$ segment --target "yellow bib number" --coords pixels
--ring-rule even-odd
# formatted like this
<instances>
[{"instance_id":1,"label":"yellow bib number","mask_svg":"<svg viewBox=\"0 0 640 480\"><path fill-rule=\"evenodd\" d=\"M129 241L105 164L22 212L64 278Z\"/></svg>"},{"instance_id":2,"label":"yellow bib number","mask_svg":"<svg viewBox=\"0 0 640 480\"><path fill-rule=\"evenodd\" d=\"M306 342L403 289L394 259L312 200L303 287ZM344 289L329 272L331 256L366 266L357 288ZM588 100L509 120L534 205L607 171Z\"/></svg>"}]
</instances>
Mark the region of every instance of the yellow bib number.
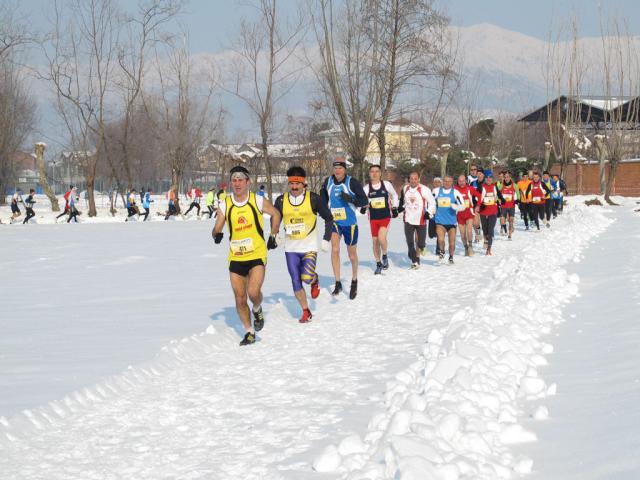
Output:
<instances>
[{"instance_id":1,"label":"yellow bib number","mask_svg":"<svg viewBox=\"0 0 640 480\"><path fill-rule=\"evenodd\" d=\"M231 240L230 245L231 251L234 257L239 257L253 253L255 249L252 238L245 238L240 240Z\"/></svg>"},{"instance_id":2,"label":"yellow bib number","mask_svg":"<svg viewBox=\"0 0 640 480\"><path fill-rule=\"evenodd\" d=\"M470 199L465 199L465 208L470 208L471 204L469 200Z\"/></svg>"},{"instance_id":3,"label":"yellow bib number","mask_svg":"<svg viewBox=\"0 0 640 480\"><path fill-rule=\"evenodd\" d=\"M376 209L380 209L385 208L386 204L386 203L384 198L374 198L370 200L370 202L371 208Z\"/></svg>"},{"instance_id":4,"label":"yellow bib number","mask_svg":"<svg viewBox=\"0 0 640 480\"><path fill-rule=\"evenodd\" d=\"M345 208L332 208L331 210L333 217L335 221L346 220L347 218L346 212Z\"/></svg>"},{"instance_id":5,"label":"yellow bib number","mask_svg":"<svg viewBox=\"0 0 640 480\"><path fill-rule=\"evenodd\" d=\"M513 197L511 194L505 194L503 195L505 202L509 202L512 201Z\"/></svg>"},{"instance_id":6,"label":"yellow bib number","mask_svg":"<svg viewBox=\"0 0 640 480\"><path fill-rule=\"evenodd\" d=\"M439 197L438 200L438 207L443 208L447 208L451 207L451 199L448 197Z\"/></svg>"},{"instance_id":7,"label":"yellow bib number","mask_svg":"<svg viewBox=\"0 0 640 480\"><path fill-rule=\"evenodd\" d=\"M293 239L302 238L306 231L306 227L304 223L297 223L293 224L289 224L285 225L285 232L287 236Z\"/></svg>"},{"instance_id":8,"label":"yellow bib number","mask_svg":"<svg viewBox=\"0 0 640 480\"><path fill-rule=\"evenodd\" d=\"M534 203L538 203L543 199L540 197L533 197L532 200Z\"/></svg>"},{"instance_id":9,"label":"yellow bib number","mask_svg":"<svg viewBox=\"0 0 640 480\"><path fill-rule=\"evenodd\" d=\"M484 205L489 206L495 205L495 198L492 196L486 196L483 201Z\"/></svg>"}]
</instances>

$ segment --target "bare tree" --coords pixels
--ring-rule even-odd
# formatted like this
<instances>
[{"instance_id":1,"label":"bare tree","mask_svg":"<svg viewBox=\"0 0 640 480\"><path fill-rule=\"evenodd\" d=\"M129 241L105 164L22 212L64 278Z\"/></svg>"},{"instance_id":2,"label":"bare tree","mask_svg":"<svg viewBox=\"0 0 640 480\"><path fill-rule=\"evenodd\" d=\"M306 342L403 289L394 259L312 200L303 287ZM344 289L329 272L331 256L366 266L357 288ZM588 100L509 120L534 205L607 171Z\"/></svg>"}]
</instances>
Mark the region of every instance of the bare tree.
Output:
<instances>
[{"instance_id":1,"label":"bare tree","mask_svg":"<svg viewBox=\"0 0 640 480\"><path fill-rule=\"evenodd\" d=\"M36 143L34 148L39 175L39 183L43 191L50 201L53 213L60 210L57 198L50 187L47 179L45 162L44 159L44 152L47 144L41 142Z\"/></svg>"},{"instance_id":2,"label":"bare tree","mask_svg":"<svg viewBox=\"0 0 640 480\"><path fill-rule=\"evenodd\" d=\"M605 199L609 204L613 204L611 197L614 190L616 174L620 161L628 154L629 138L633 131L638 129L640 125L640 117L638 97L640 93L640 66L639 53L635 42L629 31L627 22L618 18L611 18L605 23L601 18L602 74L603 90L610 103L604 110L605 116L601 131L602 139L609 164L609 172L604 191ZM629 96L635 97L632 101L616 105Z\"/></svg>"},{"instance_id":3,"label":"bare tree","mask_svg":"<svg viewBox=\"0 0 640 480\"><path fill-rule=\"evenodd\" d=\"M89 216L97 215L94 194L97 167L105 152L105 127L108 121L107 106L112 87L112 75L116 60L116 47L118 39L118 12L111 0L70 0L62 6L56 2L55 9L54 31L49 36L48 48L43 48L48 61L48 72L43 75L53 85L56 96L56 107L69 135L69 146L71 150L85 152L81 156L86 179L89 205Z\"/></svg>"},{"instance_id":4,"label":"bare tree","mask_svg":"<svg viewBox=\"0 0 640 480\"><path fill-rule=\"evenodd\" d=\"M380 3L367 0L343 0L338 8L332 0L317 0L314 15L314 25L320 56L320 63L314 69L326 106L341 133L341 140L354 165L356 177L363 179L364 173L364 163L372 137L376 117L381 110L384 91L380 82L380 66L383 58L381 37L383 34L379 20L380 16Z\"/></svg>"},{"instance_id":5,"label":"bare tree","mask_svg":"<svg viewBox=\"0 0 640 480\"><path fill-rule=\"evenodd\" d=\"M165 168L171 171L171 189L176 195L176 206L180 212L178 193L183 184L185 173L189 172L197 160L198 151L203 144L210 139L217 126L222 120L224 110L219 106L212 106L216 82L213 71L195 71L192 60L187 51L187 36L185 32L179 37L171 38L155 47L155 65L158 82L157 91L143 91L144 106L153 125L156 142L160 144Z\"/></svg>"},{"instance_id":6,"label":"bare tree","mask_svg":"<svg viewBox=\"0 0 640 480\"><path fill-rule=\"evenodd\" d=\"M119 68L115 82L117 91L122 101L122 114L118 124L121 129L120 134L112 137L118 144L118 152L112 154L117 155L117 163L125 173L126 186L130 190L134 185L134 176L132 170L132 151L134 147L131 140L134 119L142 106L141 96L148 60L152 53L152 49L161 34L160 28L178 15L182 6L182 0L152 0L139 2L136 15L131 15L125 18L123 35L120 44L117 57Z\"/></svg>"},{"instance_id":7,"label":"bare tree","mask_svg":"<svg viewBox=\"0 0 640 480\"><path fill-rule=\"evenodd\" d=\"M0 6L0 126L0 186L0 205L6 204L5 191L14 177L15 171L12 159L15 152L24 144L34 127L36 112L35 104L28 90L25 86L24 76L19 67L17 60L22 53L22 47L31 42L33 38L28 35L26 25L16 16L16 6L4 1Z\"/></svg>"},{"instance_id":8,"label":"bare tree","mask_svg":"<svg viewBox=\"0 0 640 480\"><path fill-rule=\"evenodd\" d=\"M281 16L276 0L257 0L252 6L258 11L258 18L253 22L243 20L233 49L240 61L231 65L234 86L225 88L243 101L250 109L259 126L261 142L261 157L265 170L268 194L271 199L273 190L272 177L272 164L269 154L268 147L273 133L275 112L278 104L293 87L298 79L301 68L299 60L297 65L292 62L303 38L304 20L300 11L292 22Z\"/></svg>"},{"instance_id":9,"label":"bare tree","mask_svg":"<svg viewBox=\"0 0 640 480\"><path fill-rule=\"evenodd\" d=\"M432 116L436 118L442 104L451 98L448 94L456 85L456 74L454 68L456 57L456 48L448 32L449 19L437 9L435 0L376 0L380 5L378 10L381 33L380 38L382 45L380 60L380 85L382 89L382 100L381 109L378 115L378 124L375 134L380 153L380 165L384 170L386 159L386 126L393 115L398 113L394 111L399 97L408 86L414 89L433 89L436 93L431 106ZM432 120L431 125L437 123Z\"/></svg>"},{"instance_id":10,"label":"bare tree","mask_svg":"<svg viewBox=\"0 0 640 480\"><path fill-rule=\"evenodd\" d=\"M570 22L570 41L563 40L567 33L565 29L561 28L554 34L550 32L547 43L546 60L544 71L548 100L546 116L548 139L551 145L551 151L561 167L561 177L563 177L567 164L574 159L578 145L576 141L577 135L583 135L584 131L582 127L591 120L589 107L582 103L581 98L585 85L588 66L584 52L581 47L579 36L579 23L577 18L573 17ZM545 155L544 170L548 169L548 155Z\"/></svg>"}]
</instances>

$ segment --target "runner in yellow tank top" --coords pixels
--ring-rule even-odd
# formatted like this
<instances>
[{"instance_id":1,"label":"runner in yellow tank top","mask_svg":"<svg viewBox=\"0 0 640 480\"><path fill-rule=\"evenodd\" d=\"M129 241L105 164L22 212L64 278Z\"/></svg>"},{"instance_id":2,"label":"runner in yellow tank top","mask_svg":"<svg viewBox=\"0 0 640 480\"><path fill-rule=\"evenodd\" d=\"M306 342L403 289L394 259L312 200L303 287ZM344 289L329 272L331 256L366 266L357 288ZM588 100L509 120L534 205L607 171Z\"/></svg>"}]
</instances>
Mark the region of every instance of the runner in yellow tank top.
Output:
<instances>
[{"instance_id":1,"label":"runner in yellow tank top","mask_svg":"<svg viewBox=\"0 0 640 480\"><path fill-rule=\"evenodd\" d=\"M255 333L264 327L264 317L261 306L262 298L261 288L264 281L267 250L277 248L275 237L280 227L281 215L268 200L257 196L249 190L251 182L248 170L241 166L231 168L231 191L220 204L212 234L216 244L222 242L224 225L227 224L229 231L229 263L230 281L235 298L236 309L246 332L240 346L255 343ZM267 244L264 239L264 227L263 212L271 215L271 232ZM247 297L251 300L253 307L254 324L251 323Z\"/></svg>"}]
</instances>

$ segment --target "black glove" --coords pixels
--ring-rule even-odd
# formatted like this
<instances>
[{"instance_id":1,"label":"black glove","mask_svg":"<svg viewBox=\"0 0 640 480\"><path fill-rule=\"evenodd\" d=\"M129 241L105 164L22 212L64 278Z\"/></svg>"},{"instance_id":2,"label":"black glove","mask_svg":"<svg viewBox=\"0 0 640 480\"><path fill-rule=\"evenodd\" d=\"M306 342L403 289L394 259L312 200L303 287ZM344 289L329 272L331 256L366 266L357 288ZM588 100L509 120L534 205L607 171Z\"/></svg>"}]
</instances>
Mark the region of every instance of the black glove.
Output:
<instances>
[{"instance_id":1,"label":"black glove","mask_svg":"<svg viewBox=\"0 0 640 480\"><path fill-rule=\"evenodd\" d=\"M429 211L425 211L424 215L424 219L427 220L429 220L431 217L431 213L430 215Z\"/></svg>"},{"instance_id":2,"label":"black glove","mask_svg":"<svg viewBox=\"0 0 640 480\"><path fill-rule=\"evenodd\" d=\"M221 232L214 235L213 234L214 242L219 245L223 238L223 232Z\"/></svg>"},{"instance_id":3,"label":"black glove","mask_svg":"<svg viewBox=\"0 0 640 480\"><path fill-rule=\"evenodd\" d=\"M342 199L347 202L352 203L353 203L353 199L352 198L348 193L344 192L342 194Z\"/></svg>"},{"instance_id":4,"label":"black glove","mask_svg":"<svg viewBox=\"0 0 640 480\"><path fill-rule=\"evenodd\" d=\"M367 209L367 207L362 207L361 209L360 207L360 212L361 214L365 214Z\"/></svg>"},{"instance_id":5,"label":"black glove","mask_svg":"<svg viewBox=\"0 0 640 480\"><path fill-rule=\"evenodd\" d=\"M275 235L270 235L268 240L267 243L267 249L270 250L277 248L277 244Z\"/></svg>"},{"instance_id":6,"label":"black glove","mask_svg":"<svg viewBox=\"0 0 640 480\"><path fill-rule=\"evenodd\" d=\"M392 207L391 212L393 218L397 218L399 214L399 212L398 208L394 207Z\"/></svg>"},{"instance_id":7,"label":"black glove","mask_svg":"<svg viewBox=\"0 0 640 480\"><path fill-rule=\"evenodd\" d=\"M404 212L405 209L403 205L402 207L399 207L396 209L398 213L400 213Z\"/></svg>"}]
</instances>

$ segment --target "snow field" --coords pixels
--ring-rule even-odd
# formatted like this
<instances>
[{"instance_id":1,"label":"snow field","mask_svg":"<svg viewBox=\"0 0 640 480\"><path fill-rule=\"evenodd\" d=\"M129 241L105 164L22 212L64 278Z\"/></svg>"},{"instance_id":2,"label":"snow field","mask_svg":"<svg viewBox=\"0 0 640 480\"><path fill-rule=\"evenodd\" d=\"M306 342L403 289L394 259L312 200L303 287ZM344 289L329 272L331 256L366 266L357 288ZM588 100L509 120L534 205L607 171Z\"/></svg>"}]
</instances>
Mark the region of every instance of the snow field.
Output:
<instances>
[{"instance_id":1,"label":"snow field","mask_svg":"<svg viewBox=\"0 0 640 480\"><path fill-rule=\"evenodd\" d=\"M345 437L338 445L328 445L314 463L315 470L339 472L345 480L493 479L512 478L532 472L533 461L525 456L512 454L510 445L536 440L536 435L520 426L520 419L530 417L543 420L550 414L543 404L531 412L526 401L539 400L556 393L556 384L547 385L537 369L547 363L546 357L554 348L543 340L562 320L561 307L578 293L578 275L568 275L562 266L570 261L580 262L580 253L592 239L606 229L610 221L601 209L578 204L570 207L551 229L523 248L503 257L476 291L477 303L455 313L446 327L432 329L420 358L388 383L382 410L371 418L364 439L357 435Z\"/></svg>"},{"instance_id":2,"label":"snow field","mask_svg":"<svg viewBox=\"0 0 640 480\"><path fill-rule=\"evenodd\" d=\"M496 238L495 257L456 258L456 266L434 266L427 260L420 271L410 271L398 222L392 227L391 260L397 265L378 278L364 265L360 270L358 300L333 299L324 288L318 300L312 303L313 323L301 327L297 322L298 308L290 293L270 295L265 305L266 326L255 346L240 349L237 320L226 309L205 332L168 344L157 358L49 404L0 421L0 470L7 479L85 479L126 478L287 479L346 478L350 479L505 478L532 470L532 460L511 453L510 444L535 438L517 422L528 414L545 418L544 406L531 413L521 402L555 393L536 372L552 348L541 340L561 320L559 307L577 293L577 280L560 267L569 260L579 261L583 246L607 226L601 210L577 205L568 207L551 229L538 234L518 231L512 243ZM271 257L267 275L286 275L286 269ZM321 266L328 272L328 255L322 256ZM368 228L361 223L361 237L369 237ZM342 281L350 277L345 264ZM329 287L329 278L322 277L323 287ZM372 410L381 410L369 419Z\"/></svg>"}]
</instances>

